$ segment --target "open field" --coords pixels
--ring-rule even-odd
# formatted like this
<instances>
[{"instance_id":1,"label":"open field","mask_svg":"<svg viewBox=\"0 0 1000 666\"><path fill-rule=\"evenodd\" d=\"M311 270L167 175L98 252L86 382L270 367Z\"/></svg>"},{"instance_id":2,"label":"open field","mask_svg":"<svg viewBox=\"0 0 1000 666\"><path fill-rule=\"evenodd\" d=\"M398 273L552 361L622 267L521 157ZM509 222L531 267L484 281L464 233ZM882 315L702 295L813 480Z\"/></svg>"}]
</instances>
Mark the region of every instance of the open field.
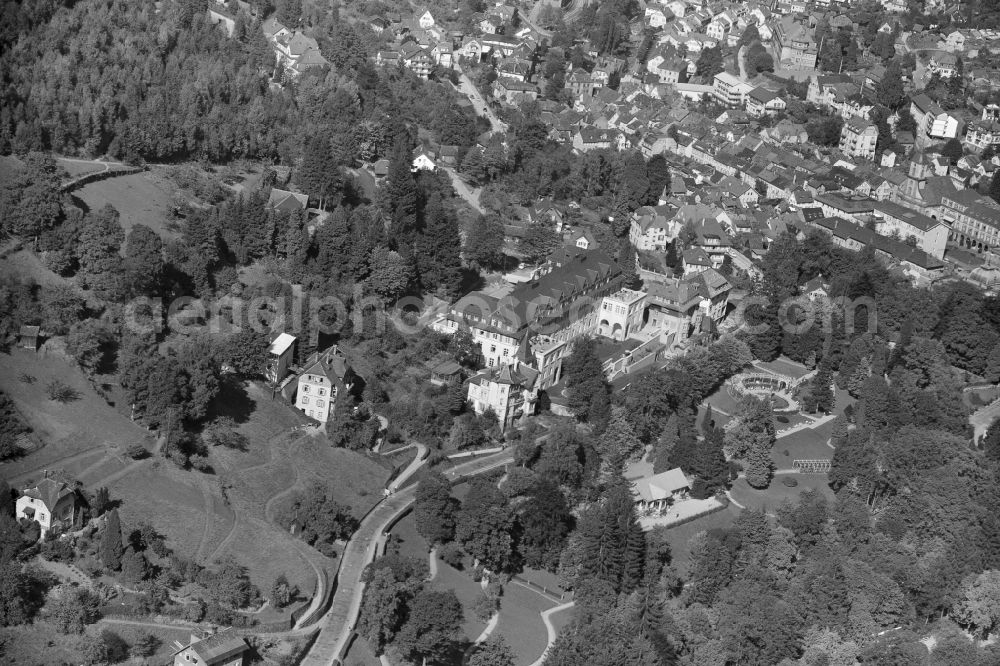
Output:
<instances>
[{"instance_id":1,"label":"open field","mask_svg":"<svg viewBox=\"0 0 1000 666\"><path fill-rule=\"evenodd\" d=\"M690 560L690 540L699 532L732 526L741 510L731 504L727 508L676 527L655 529L666 529L667 538L671 551L671 562L681 575L686 575L687 567Z\"/></svg>"},{"instance_id":2,"label":"open field","mask_svg":"<svg viewBox=\"0 0 1000 666\"><path fill-rule=\"evenodd\" d=\"M519 666L527 666L539 658L547 645L547 631L540 613L559 604L515 582L512 582L504 587L499 620L494 633L504 638L515 654L515 663Z\"/></svg>"},{"instance_id":3,"label":"open field","mask_svg":"<svg viewBox=\"0 0 1000 666\"><path fill-rule=\"evenodd\" d=\"M734 500L749 509L763 509L768 512L773 513L783 501L797 502L799 495L806 490L817 489L821 491L828 501L834 501L835 497L833 492L828 485L828 478L826 474L793 474L791 475L779 475L774 478L768 488L763 490L757 490L749 486L745 479L737 479L733 484L730 492ZM792 476L799 484L795 487L786 487L781 480L787 476Z\"/></svg>"},{"instance_id":4,"label":"open field","mask_svg":"<svg viewBox=\"0 0 1000 666\"><path fill-rule=\"evenodd\" d=\"M12 250L4 253L0 259L0 276L5 280L18 280L26 282L33 282L43 287L71 284L68 280L60 277L46 267L36 254L27 250L14 250L11 243L6 246Z\"/></svg>"},{"instance_id":5,"label":"open field","mask_svg":"<svg viewBox=\"0 0 1000 666\"><path fill-rule=\"evenodd\" d=\"M64 469L71 474L78 474L106 456L118 456L129 444L142 443L152 449L152 435L111 408L93 389L81 371L61 357L43 352L38 354L15 348L9 355L0 355L0 389L9 395L34 433L46 445L31 454L0 465L0 474L9 479L20 481L30 477L40 477L43 469ZM78 391L78 399L64 404L48 400L45 386L54 379L58 379ZM35 380L29 383L18 380L23 373L33 376Z\"/></svg>"},{"instance_id":6,"label":"open field","mask_svg":"<svg viewBox=\"0 0 1000 666\"><path fill-rule=\"evenodd\" d=\"M214 532L228 530L234 522L234 513L224 505L221 497L209 489L212 480L199 473L182 471L166 459L154 459L149 465L120 479L109 486L112 498L123 498L120 512L124 525L130 526L142 521L149 522L168 538L168 546L181 556L197 558L202 539L209 538Z\"/></svg>"},{"instance_id":7,"label":"open field","mask_svg":"<svg viewBox=\"0 0 1000 666\"><path fill-rule=\"evenodd\" d=\"M95 211L109 203L119 211L121 223L126 233L136 224L141 223L151 228L165 239L175 239L179 235L170 226L168 216L176 186L168 180L164 174L155 170L101 180L88 184L74 192L74 196L87 205L91 211Z\"/></svg>"}]
</instances>

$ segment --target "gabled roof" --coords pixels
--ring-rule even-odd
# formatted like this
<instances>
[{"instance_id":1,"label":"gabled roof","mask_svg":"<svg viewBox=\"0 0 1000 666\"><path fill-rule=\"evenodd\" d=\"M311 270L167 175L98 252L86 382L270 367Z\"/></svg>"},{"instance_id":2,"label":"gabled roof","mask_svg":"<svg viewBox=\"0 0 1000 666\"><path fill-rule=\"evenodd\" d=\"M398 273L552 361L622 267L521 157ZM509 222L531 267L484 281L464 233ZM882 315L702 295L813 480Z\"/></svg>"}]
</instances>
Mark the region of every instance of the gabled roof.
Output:
<instances>
[{"instance_id":1,"label":"gabled roof","mask_svg":"<svg viewBox=\"0 0 1000 666\"><path fill-rule=\"evenodd\" d=\"M646 502L667 499L675 492L691 487L681 468L675 468L650 477L633 480L633 494L639 499Z\"/></svg>"},{"instance_id":2,"label":"gabled roof","mask_svg":"<svg viewBox=\"0 0 1000 666\"><path fill-rule=\"evenodd\" d=\"M295 211L307 208L308 204L308 195L296 193L276 188L272 188L268 200L268 206L278 212L288 212Z\"/></svg>"},{"instance_id":3,"label":"gabled roof","mask_svg":"<svg viewBox=\"0 0 1000 666\"><path fill-rule=\"evenodd\" d=\"M314 354L306 364L301 375L323 375L334 384L345 383L345 378L349 377L352 373L350 365L345 355L335 345L323 352Z\"/></svg>"},{"instance_id":4,"label":"gabled roof","mask_svg":"<svg viewBox=\"0 0 1000 666\"><path fill-rule=\"evenodd\" d=\"M50 478L46 478L41 481L33 488L28 488L23 491L23 495L39 500L43 503L50 512L54 510L59 502L63 499L74 495L74 490L64 483Z\"/></svg>"}]
</instances>

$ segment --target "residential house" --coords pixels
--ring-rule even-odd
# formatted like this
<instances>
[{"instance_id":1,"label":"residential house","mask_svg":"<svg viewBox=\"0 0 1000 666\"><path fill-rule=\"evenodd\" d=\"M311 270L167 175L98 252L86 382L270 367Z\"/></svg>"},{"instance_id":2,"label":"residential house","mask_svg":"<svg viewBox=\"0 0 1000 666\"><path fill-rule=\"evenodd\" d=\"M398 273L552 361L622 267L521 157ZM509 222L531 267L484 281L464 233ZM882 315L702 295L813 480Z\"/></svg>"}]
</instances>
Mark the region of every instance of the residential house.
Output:
<instances>
[{"instance_id":1,"label":"residential house","mask_svg":"<svg viewBox=\"0 0 1000 666\"><path fill-rule=\"evenodd\" d=\"M836 193L815 194L815 200L820 206L825 217L831 217L843 219L854 222L860 222L868 219L873 215L875 202L866 198L848 198Z\"/></svg>"},{"instance_id":2,"label":"residential house","mask_svg":"<svg viewBox=\"0 0 1000 666\"><path fill-rule=\"evenodd\" d=\"M316 40L300 31L290 33L287 29L276 32L272 42L278 61L293 77L310 68L328 66L329 64L321 54Z\"/></svg>"},{"instance_id":3,"label":"residential house","mask_svg":"<svg viewBox=\"0 0 1000 666\"><path fill-rule=\"evenodd\" d=\"M667 10L657 7L647 6L645 10L645 19L647 24L652 28L661 28L667 24Z\"/></svg>"},{"instance_id":4,"label":"residential house","mask_svg":"<svg viewBox=\"0 0 1000 666\"><path fill-rule=\"evenodd\" d=\"M593 128L580 128L575 134L573 138L573 148L581 152L587 152L591 150L606 149L620 149L622 139L621 134L618 130Z\"/></svg>"},{"instance_id":5,"label":"residential house","mask_svg":"<svg viewBox=\"0 0 1000 666\"><path fill-rule=\"evenodd\" d=\"M724 317L728 308L728 299L733 287L718 271L709 268L694 275L677 278L660 276L646 281L645 286L647 293L647 311L645 316L648 328L659 332L660 340L667 344L682 342L701 329L707 320L717 325Z\"/></svg>"},{"instance_id":6,"label":"residential house","mask_svg":"<svg viewBox=\"0 0 1000 666\"><path fill-rule=\"evenodd\" d=\"M681 58L675 57L660 62L651 73L656 75L660 84L674 84L687 82L688 78L688 62Z\"/></svg>"},{"instance_id":7,"label":"residential house","mask_svg":"<svg viewBox=\"0 0 1000 666\"><path fill-rule=\"evenodd\" d=\"M758 86L750 91L746 97L746 111L749 116L754 118L758 118L765 115L775 115L784 111L787 105L784 99L777 93L762 86Z\"/></svg>"},{"instance_id":8,"label":"residential house","mask_svg":"<svg viewBox=\"0 0 1000 666\"><path fill-rule=\"evenodd\" d=\"M718 189L725 195L738 201L740 206L744 208L749 208L758 202L760 195L752 185L731 176L727 176L718 183Z\"/></svg>"},{"instance_id":9,"label":"residential house","mask_svg":"<svg viewBox=\"0 0 1000 666\"><path fill-rule=\"evenodd\" d=\"M509 427L517 420L533 414L537 403L538 391L536 384L539 373L516 358L510 362L486 370L469 379L467 397L475 412L479 415L491 410L496 416L502 432Z\"/></svg>"},{"instance_id":10,"label":"residential house","mask_svg":"<svg viewBox=\"0 0 1000 666\"><path fill-rule=\"evenodd\" d=\"M251 654L251 649L244 639L233 630L229 629L215 634L205 633L192 634L187 644L175 641L175 650L173 654L173 666L242 666Z\"/></svg>"},{"instance_id":11,"label":"residential house","mask_svg":"<svg viewBox=\"0 0 1000 666\"><path fill-rule=\"evenodd\" d=\"M839 148L848 157L873 160L875 158L878 135L878 130L876 125L868 121L855 117L846 121L842 127Z\"/></svg>"},{"instance_id":12,"label":"residential house","mask_svg":"<svg viewBox=\"0 0 1000 666\"><path fill-rule=\"evenodd\" d=\"M599 85L586 70L581 68L573 70L571 74L566 78L565 87L572 93L574 97L579 98L585 95L592 95Z\"/></svg>"},{"instance_id":13,"label":"residential house","mask_svg":"<svg viewBox=\"0 0 1000 666\"><path fill-rule=\"evenodd\" d=\"M793 69L814 69L816 64L818 48L815 38L815 30L807 23L806 19L800 16L785 15L775 25L773 40L775 47L779 54L779 62L782 67Z\"/></svg>"},{"instance_id":14,"label":"residential house","mask_svg":"<svg viewBox=\"0 0 1000 666\"><path fill-rule=\"evenodd\" d=\"M910 112L916 124L918 136L924 136L936 139L947 139L957 137L959 126L958 118L947 112L938 104L925 94L920 94L913 97L910 107Z\"/></svg>"},{"instance_id":15,"label":"residential house","mask_svg":"<svg viewBox=\"0 0 1000 666\"><path fill-rule=\"evenodd\" d=\"M498 78L494 83L494 96L512 105L516 105L524 101L532 101L536 99L538 95L538 89L535 85L521 81Z\"/></svg>"},{"instance_id":16,"label":"residential house","mask_svg":"<svg viewBox=\"0 0 1000 666\"><path fill-rule=\"evenodd\" d=\"M423 146L418 146L413 153L413 159L411 165L411 171L415 172L420 170L433 171L436 169L435 154L429 149Z\"/></svg>"},{"instance_id":17,"label":"residential house","mask_svg":"<svg viewBox=\"0 0 1000 666\"><path fill-rule=\"evenodd\" d=\"M667 245L675 239L679 233L682 225L669 218L667 214L669 210L666 206L659 206L655 207L645 206L633 211L629 233L629 241L637 251L665 251Z\"/></svg>"},{"instance_id":18,"label":"residential house","mask_svg":"<svg viewBox=\"0 0 1000 666\"><path fill-rule=\"evenodd\" d=\"M926 71L928 75L932 75L936 74L942 78L949 78L957 74L958 59L955 54L941 51L939 51L932 54L926 67Z\"/></svg>"},{"instance_id":19,"label":"residential house","mask_svg":"<svg viewBox=\"0 0 1000 666\"><path fill-rule=\"evenodd\" d=\"M287 213L304 210L308 207L308 195L275 188L271 188L266 206L278 213Z\"/></svg>"},{"instance_id":20,"label":"residential house","mask_svg":"<svg viewBox=\"0 0 1000 666\"><path fill-rule=\"evenodd\" d=\"M353 388L356 376L346 356L335 345L322 352L316 352L308 359L299 375L295 407L310 417L326 425L332 413L338 396L350 392Z\"/></svg>"},{"instance_id":21,"label":"residential house","mask_svg":"<svg viewBox=\"0 0 1000 666\"><path fill-rule=\"evenodd\" d=\"M424 29L427 29L435 26L435 20L433 16L429 10L424 10L418 17L417 21L420 27Z\"/></svg>"},{"instance_id":22,"label":"residential house","mask_svg":"<svg viewBox=\"0 0 1000 666\"><path fill-rule=\"evenodd\" d=\"M585 250L597 249L600 245L590 230L585 228L575 232L566 240L570 245Z\"/></svg>"},{"instance_id":23,"label":"residential house","mask_svg":"<svg viewBox=\"0 0 1000 666\"><path fill-rule=\"evenodd\" d=\"M980 153L988 147L993 146L1000 149L1000 122L992 121L971 121L967 126L967 130L963 142L965 147L975 152Z\"/></svg>"},{"instance_id":24,"label":"residential house","mask_svg":"<svg viewBox=\"0 0 1000 666\"><path fill-rule=\"evenodd\" d=\"M536 224L540 223L551 225L553 229L556 233L563 233L565 218L563 211L556 205L552 199L541 199L527 209L529 222Z\"/></svg>"},{"instance_id":25,"label":"residential house","mask_svg":"<svg viewBox=\"0 0 1000 666\"><path fill-rule=\"evenodd\" d=\"M46 477L35 486L25 488L15 502L15 518L32 520L38 523L41 531L40 537L44 538L50 531L57 533L71 528L77 515L76 511L80 504L80 500L74 489L65 483Z\"/></svg>"}]
</instances>

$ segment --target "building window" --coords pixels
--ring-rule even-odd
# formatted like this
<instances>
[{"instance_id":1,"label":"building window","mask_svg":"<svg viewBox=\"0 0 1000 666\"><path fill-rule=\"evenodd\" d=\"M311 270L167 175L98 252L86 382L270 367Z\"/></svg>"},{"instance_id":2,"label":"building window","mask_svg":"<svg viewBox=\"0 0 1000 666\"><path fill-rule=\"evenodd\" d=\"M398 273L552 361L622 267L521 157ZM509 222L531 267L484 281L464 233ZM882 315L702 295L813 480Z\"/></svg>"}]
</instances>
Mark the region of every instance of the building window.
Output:
<instances>
[{"instance_id":1,"label":"building window","mask_svg":"<svg viewBox=\"0 0 1000 666\"><path fill-rule=\"evenodd\" d=\"M320 396L324 396L325 394L325 390L321 388L318 391L318 395Z\"/></svg>"},{"instance_id":2,"label":"building window","mask_svg":"<svg viewBox=\"0 0 1000 666\"><path fill-rule=\"evenodd\" d=\"M309 393L310 389L310 387L306 385L304 386L303 387L303 392L305 393Z\"/></svg>"},{"instance_id":3,"label":"building window","mask_svg":"<svg viewBox=\"0 0 1000 666\"><path fill-rule=\"evenodd\" d=\"M324 401L322 400L317 400L316 402L316 406L319 408L323 408L324 406Z\"/></svg>"},{"instance_id":4,"label":"building window","mask_svg":"<svg viewBox=\"0 0 1000 666\"><path fill-rule=\"evenodd\" d=\"M303 396L301 401L303 405L308 405L309 403L309 399L307 396Z\"/></svg>"}]
</instances>

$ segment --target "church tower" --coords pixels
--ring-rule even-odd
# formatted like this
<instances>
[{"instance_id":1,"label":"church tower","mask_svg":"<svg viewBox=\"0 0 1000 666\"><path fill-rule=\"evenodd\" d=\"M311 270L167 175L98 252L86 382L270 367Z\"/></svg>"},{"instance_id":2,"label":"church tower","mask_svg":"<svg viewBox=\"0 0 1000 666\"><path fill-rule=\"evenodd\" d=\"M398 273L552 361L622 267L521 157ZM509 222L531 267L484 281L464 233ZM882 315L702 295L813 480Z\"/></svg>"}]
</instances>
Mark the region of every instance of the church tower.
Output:
<instances>
[{"instance_id":1,"label":"church tower","mask_svg":"<svg viewBox=\"0 0 1000 666\"><path fill-rule=\"evenodd\" d=\"M900 186L898 192L894 198L896 203L922 211L926 205L923 194L928 178L934 173L932 165L922 152L918 152L913 155L906 180Z\"/></svg>"}]
</instances>

